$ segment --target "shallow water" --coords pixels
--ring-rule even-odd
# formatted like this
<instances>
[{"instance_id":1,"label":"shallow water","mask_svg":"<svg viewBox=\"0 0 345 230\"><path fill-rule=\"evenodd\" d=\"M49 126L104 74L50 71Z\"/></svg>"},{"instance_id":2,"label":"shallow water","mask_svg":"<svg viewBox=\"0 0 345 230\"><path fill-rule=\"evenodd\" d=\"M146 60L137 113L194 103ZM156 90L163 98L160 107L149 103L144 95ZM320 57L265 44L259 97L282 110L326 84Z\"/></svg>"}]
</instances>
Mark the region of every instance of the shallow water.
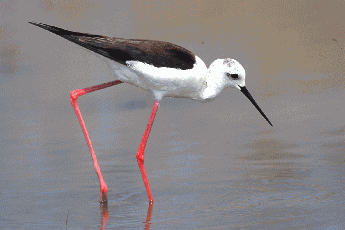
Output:
<instances>
[{"instance_id":1,"label":"shallow water","mask_svg":"<svg viewBox=\"0 0 345 230\"><path fill-rule=\"evenodd\" d=\"M207 14L213 6L200 2L200 9L206 10L198 23L194 18L180 17L185 21L190 18L190 24L182 26L176 18L175 24L169 24L170 18L160 20L168 25L161 27L151 17L154 13L146 14L150 26L144 28L128 2L120 6L109 3L82 5L94 1L81 1L75 7L81 7L81 15L73 15L63 1L51 4L34 1L3 1L1 6L0 51L0 120L1 143L0 160L0 229L294 229L344 229L344 170L345 158L344 135L344 52L339 49L343 43L339 36L327 43L331 36L325 33L316 39L314 31L331 31L327 28L304 21L325 9L310 6L310 15L306 14L302 6L284 9L284 14L272 4L275 14L260 13L259 8L266 9L263 3L252 5L254 12L247 9L248 17L234 12L241 8L223 8L236 17L220 18ZM275 127L270 126L247 99L237 89L227 89L213 102L203 103L182 99L164 99L160 104L145 152L145 165L155 203L150 207L135 156L149 117L154 99L149 93L133 86L123 84L80 97L78 101L108 188L108 205L100 205L98 181L85 140L69 100L69 91L114 80L105 63L75 45L39 28L32 28L28 21L42 22L74 30L132 38L137 37L173 41L194 51L209 65L213 59L221 57L234 57L242 63L247 73L246 86ZM216 27L231 19L231 23L225 29ZM289 16L299 19L298 23L290 24ZM184 33L171 35L170 31L189 31ZM332 23L333 12L325 14ZM314 28L303 33L297 28ZM299 27L300 22L306 23L309 27ZM317 4L313 1L303 1L309 4ZM280 23L287 28L276 27ZM182 41L186 33L189 39ZM261 18L268 18L269 24Z\"/></svg>"},{"instance_id":2,"label":"shallow water","mask_svg":"<svg viewBox=\"0 0 345 230\"><path fill-rule=\"evenodd\" d=\"M344 200L344 149L343 144L344 126L340 117L344 112L342 93L321 94L293 97L277 97L258 102L274 125L272 129L250 103L235 90L229 89L215 101L207 104L187 100L165 99L159 108L145 154L145 165L155 201L150 212L146 193L136 161L135 154L151 110L150 99L140 98L114 101L119 94L114 90L99 92L80 100L80 108L86 108L84 115L108 188L109 207L100 207L98 181L92 165L88 150L77 120L67 99L58 102L47 100L18 103L2 113L1 193L2 228L19 229L66 229L66 219L68 229L120 228L129 229L147 228L154 229L222 229L226 228L267 229L287 228L335 229L344 227L342 220ZM128 86L118 86L119 90L128 90ZM236 97L236 101L231 101L231 97Z\"/></svg>"}]
</instances>

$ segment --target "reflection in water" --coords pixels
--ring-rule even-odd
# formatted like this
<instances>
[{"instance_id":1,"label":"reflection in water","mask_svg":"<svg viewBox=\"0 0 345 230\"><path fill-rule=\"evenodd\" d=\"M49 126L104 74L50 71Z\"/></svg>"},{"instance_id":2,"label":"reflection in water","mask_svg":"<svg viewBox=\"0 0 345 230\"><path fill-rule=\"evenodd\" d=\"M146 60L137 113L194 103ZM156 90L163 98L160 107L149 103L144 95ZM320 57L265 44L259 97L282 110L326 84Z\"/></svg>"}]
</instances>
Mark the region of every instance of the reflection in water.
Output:
<instances>
[{"instance_id":1,"label":"reflection in water","mask_svg":"<svg viewBox=\"0 0 345 230\"><path fill-rule=\"evenodd\" d=\"M102 214L100 230L104 230L106 229L106 225L109 218L108 203L100 202L100 206L101 214ZM146 221L142 222L145 223L145 230L149 230L150 224L151 224L150 222L152 214L153 207L153 203L149 203L149 208L148 208Z\"/></svg>"},{"instance_id":2,"label":"reflection in water","mask_svg":"<svg viewBox=\"0 0 345 230\"><path fill-rule=\"evenodd\" d=\"M145 230L148 230L151 223L149 222L151 219L153 207L153 203L149 203L149 207L148 209L146 221L143 223L147 223L145 225Z\"/></svg>"},{"instance_id":3,"label":"reflection in water","mask_svg":"<svg viewBox=\"0 0 345 230\"><path fill-rule=\"evenodd\" d=\"M101 221L101 223L100 230L102 230L106 229L106 225L109 217L108 204L107 202L100 202L100 208L102 216Z\"/></svg>"}]
</instances>

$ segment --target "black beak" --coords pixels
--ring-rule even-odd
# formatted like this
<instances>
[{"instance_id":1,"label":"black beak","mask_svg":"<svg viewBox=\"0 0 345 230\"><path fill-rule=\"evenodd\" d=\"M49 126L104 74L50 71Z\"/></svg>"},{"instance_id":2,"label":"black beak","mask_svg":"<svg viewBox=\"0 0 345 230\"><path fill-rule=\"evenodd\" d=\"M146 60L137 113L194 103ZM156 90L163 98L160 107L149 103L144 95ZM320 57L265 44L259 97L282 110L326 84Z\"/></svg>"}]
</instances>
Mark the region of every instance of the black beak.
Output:
<instances>
[{"instance_id":1,"label":"black beak","mask_svg":"<svg viewBox=\"0 0 345 230\"><path fill-rule=\"evenodd\" d=\"M243 87L240 86L239 86L240 88L240 90L252 103L260 113L267 121L271 126L273 126L272 124L260 108L255 101L249 92L244 85Z\"/></svg>"}]
</instances>

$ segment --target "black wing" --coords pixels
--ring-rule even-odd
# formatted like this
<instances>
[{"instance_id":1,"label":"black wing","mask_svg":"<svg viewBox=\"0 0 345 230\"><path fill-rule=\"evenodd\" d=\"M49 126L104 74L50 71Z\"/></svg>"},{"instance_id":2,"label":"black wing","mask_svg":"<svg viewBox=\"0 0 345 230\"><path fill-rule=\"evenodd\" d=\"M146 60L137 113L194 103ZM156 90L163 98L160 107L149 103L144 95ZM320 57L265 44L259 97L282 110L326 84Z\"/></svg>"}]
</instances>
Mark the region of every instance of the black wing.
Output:
<instances>
[{"instance_id":1,"label":"black wing","mask_svg":"<svg viewBox=\"0 0 345 230\"><path fill-rule=\"evenodd\" d=\"M73 32L56 27L40 23L28 22L34 25L40 27L92 51L122 64L126 66L126 61L138 61L150 64L156 67L166 67L182 69L184 70L193 68L195 61L195 55L190 51L177 45L167 42L151 40L113 38L105 36L85 33Z\"/></svg>"}]
</instances>

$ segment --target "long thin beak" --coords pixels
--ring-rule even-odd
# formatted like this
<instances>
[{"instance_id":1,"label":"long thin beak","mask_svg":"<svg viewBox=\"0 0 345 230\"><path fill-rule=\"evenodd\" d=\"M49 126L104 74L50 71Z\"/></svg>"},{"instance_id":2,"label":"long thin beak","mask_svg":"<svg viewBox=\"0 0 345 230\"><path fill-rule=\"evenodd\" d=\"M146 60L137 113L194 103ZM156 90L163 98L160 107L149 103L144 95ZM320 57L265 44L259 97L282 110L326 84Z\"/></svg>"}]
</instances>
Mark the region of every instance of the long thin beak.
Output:
<instances>
[{"instance_id":1,"label":"long thin beak","mask_svg":"<svg viewBox=\"0 0 345 230\"><path fill-rule=\"evenodd\" d=\"M244 85L243 87L240 86L238 87L240 87L240 91L248 98L261 114L267 121L271 126L273 126L272 124L266 116L261 109L257 104L249 92Z\"/></svg>"}]
</instances>

